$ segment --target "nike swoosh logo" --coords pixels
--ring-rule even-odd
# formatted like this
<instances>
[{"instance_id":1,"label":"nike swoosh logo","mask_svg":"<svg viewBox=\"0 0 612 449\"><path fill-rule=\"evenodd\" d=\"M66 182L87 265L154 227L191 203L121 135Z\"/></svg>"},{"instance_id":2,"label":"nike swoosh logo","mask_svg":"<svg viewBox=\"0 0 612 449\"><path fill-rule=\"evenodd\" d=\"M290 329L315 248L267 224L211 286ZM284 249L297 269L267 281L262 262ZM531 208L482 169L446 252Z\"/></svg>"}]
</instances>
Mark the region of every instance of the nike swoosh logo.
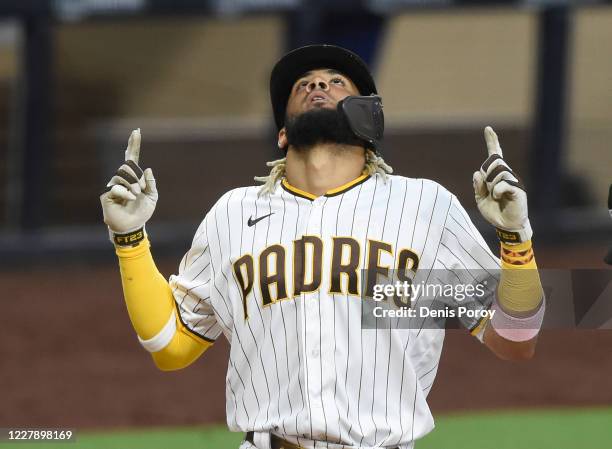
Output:
<instances>
[{"instance_id":1,"label":"nike swoosh logo","mask_svg":"<svg viewBox=\"0 0 612 449\"><path fill-rule=\"evenodd\" d=\"M260 221L274 214L274 212L271 213L254 219L251 217L250 216L247 222L248 226L251 227L253 226Z\"/></svg>"}]
</instances>

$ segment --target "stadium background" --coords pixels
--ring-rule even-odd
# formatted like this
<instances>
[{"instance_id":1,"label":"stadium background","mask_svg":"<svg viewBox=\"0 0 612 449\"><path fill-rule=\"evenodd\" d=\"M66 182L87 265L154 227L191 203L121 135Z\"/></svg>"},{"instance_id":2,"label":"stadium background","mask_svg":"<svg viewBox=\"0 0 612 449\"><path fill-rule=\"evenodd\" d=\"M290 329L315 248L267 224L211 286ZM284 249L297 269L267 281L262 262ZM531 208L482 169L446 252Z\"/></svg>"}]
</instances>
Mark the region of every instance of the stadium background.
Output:
<instances>
[{"instance_id":1,"label":"stadium background","mask_svg":"<svg viewBox=\"0 0 612 449\"><path fill-rule=\"evenodd\" d=\"M155 169L161 198L149 228L160 271L167 276L174 272L205 212L223 191L252 182L252 176L266 172L265 161L277 157L266 83L273 63L286 49L310 42L339 43L358 52L371 63L384 101L387 126L384 155L399 174L434 179L457 194L493 248L496 240L475 209L470 176L486 155L481 129L489 123L497 130L507 159L529 185L536 252L540 268L604 268L602 258L612 240L605 196L612 177L612 89L612 7L605 2L535 1L518 2L382 1L359 2L237 1L84 0L46 2L0 1L0 281L2 320L0 335L0 427L60 427L78 429L78 442L65 447L235 447L241 436L224 432L224 384L228 347L222 340L190 368L174 373L160 373L138 343L125 313L116 261L102 221L98 194L121 160L130 129L142 128L142 163ZM449 331L430 403L439 426L418 448L603 448L612 446L612 335L608 329L558 329L543 331L535 360L521 365L497 360L462 331Z\"/></svg>"}]
</instances>

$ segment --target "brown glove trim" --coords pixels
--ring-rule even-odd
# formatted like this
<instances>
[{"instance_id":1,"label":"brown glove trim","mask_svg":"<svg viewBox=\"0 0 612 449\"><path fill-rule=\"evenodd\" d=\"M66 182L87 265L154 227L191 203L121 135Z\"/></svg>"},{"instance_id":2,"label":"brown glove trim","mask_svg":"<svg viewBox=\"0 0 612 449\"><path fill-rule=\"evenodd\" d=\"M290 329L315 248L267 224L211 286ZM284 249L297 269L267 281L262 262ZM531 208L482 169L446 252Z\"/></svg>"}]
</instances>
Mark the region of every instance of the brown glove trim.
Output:
<instances>
[{"instance_id":1,"label":"brown glove trim","mask_svg":"<svg viewBox=\"0 0 612 449\"><path fill-rule=\"evenodd\" d=\"M516 181L504 179L505 180L499 181L501 182L505 182L511 185L512 186L519 188L524 191L526 191L525 187L522 182L518 181Z\"/></svg>"},{"instance_id":2,"label":"brown glove trim","mask_svg":"<svg viewBox=\"0 0 612 449\"><path fill-rule=\"evenodd\" d=\"M130 160L129 160L124 163L127 165L133 170L136 175L136 177L140 179L143 175L144 172L143 171L134 161Z\"/></svg>"},{"instance_id":3,"label":"brown glove trim","mask_svg":"<svg viewBox=\"0 0 612 449\"><path fill-rule=\"evenodd\" d=\"M484 172L486 172L490 166L495 160L499 159L503 159L502 157L497 154L492 154L494 155L489 156L482 165L481 168Z\"/></svg>"},{"instance_id":4,"label":"brown glove trim","mask_svg":"<svg viewBox=\"0 0 612 449\"><path fill-rule=\"evenodd\" d=\"M500 165L495 168L489 174L486 179L487 182L492 182L498 174L502 173L503 172L507 172L516 177L516 174L510 169L506 166L504 165Z\"/></svg>"},{"instance_id":5,"label":"brown glove trim","mask_svg":"<svg viewBox=\"0 0 612 449\"><path fill-rule=\"evenodd\" d=\"M116 174L120 177L127 181L130 184L135 184L139 181L126 171L121 168L117 170Z\"/></svg>"}]
</instances>

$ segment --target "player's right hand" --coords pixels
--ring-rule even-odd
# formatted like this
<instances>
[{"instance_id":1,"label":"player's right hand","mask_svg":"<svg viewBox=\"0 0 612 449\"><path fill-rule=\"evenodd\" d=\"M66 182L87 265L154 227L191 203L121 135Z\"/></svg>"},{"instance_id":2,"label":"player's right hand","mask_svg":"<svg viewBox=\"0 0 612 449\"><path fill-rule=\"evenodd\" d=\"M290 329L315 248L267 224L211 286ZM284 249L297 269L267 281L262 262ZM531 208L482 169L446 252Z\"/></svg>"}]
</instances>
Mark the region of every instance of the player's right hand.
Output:
<instances>
[{"instance_id":1,"label":"player's right hand","mask_svg":"<svg viewBox=\"0 0 612 449\"><path fill-rule=\"evenodd\" d=\"M111 232L118 234L125 234L140 229L151 217L154 211L158 197L155 179L150 167L143 171L138 165L141 139L140 128L131 132L125 154L125 162L118 170L108 183L104 193L100 197L104 219Z\"/></svg>"}]
</instances>

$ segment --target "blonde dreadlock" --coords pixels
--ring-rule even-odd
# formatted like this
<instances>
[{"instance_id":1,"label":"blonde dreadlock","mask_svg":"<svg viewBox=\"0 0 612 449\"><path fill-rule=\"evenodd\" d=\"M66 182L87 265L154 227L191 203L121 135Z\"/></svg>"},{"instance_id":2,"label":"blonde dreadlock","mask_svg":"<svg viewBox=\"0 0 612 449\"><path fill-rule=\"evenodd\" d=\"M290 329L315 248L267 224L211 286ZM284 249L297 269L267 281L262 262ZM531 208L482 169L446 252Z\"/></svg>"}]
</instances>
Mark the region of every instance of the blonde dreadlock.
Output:
<instances>
[{"instance_id":1,"label":"blonde dreadlock","mask_svg":"<svg viewBox=\"0 0 612 449\"><path fill-rule=\"evenodd\" d=\"M265 183L260 189L259 194L260 196L267 193L272 193L275 187L275 184L285 176L286 158L282 158L276 160L267 162L266 165L271 168L269 175L265 176L255 176L254 180L258 182Z\"/></svg>"},{"instance_id":2,"label":"blonde dreadlock","mask_svg":"<svg viewBox=\"0 0 612 449\"><path fill-rule=\"evenodd\" d=\"M270 173L266 176L258 176L254 177L255 181L265 184L260 188L259 195L272 193L275 187L276 183L285 177L286 158L282 158L276 160L267 162L266 165L271 168ZM388 180L387 175L393 173L392 167L387 164L381 156L377 155L374 151L367 149L365 154L366 158L364 169L365 173L369 175L373 175L377 174L381 175L384 183Z\"/></svg>"},{"instance_id":3,"label":"blonde dreadlock","mask_svg":"<svg viewBox=\"0 0 612 449\"><path fill-rule=\"evenodd\" d=\"M367 148L366 153L366 161L364 169L368 175L380 174L382 178L385 184L388 178L387 175L393 173L393 168L385 162L383 158L375 153L375 152Z\"/></svg>"}]
</instances>

